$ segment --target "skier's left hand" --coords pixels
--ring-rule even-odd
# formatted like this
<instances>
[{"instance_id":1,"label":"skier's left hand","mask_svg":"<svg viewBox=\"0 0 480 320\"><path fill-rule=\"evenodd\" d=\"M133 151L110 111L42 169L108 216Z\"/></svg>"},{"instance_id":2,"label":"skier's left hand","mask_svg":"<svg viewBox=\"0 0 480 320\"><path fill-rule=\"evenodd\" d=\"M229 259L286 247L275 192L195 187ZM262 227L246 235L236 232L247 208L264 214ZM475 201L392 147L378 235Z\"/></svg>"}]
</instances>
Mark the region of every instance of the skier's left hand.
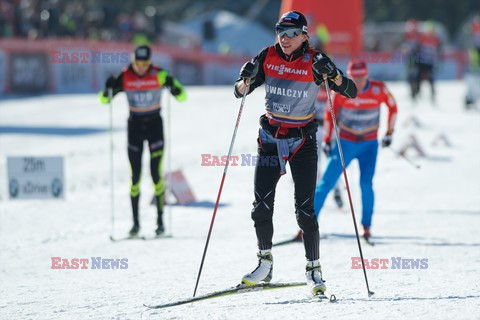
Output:
<instances>
[{"instance_id":1,"label":"skier's left hand","mask_svg":"<svg viewBox=\"0 0 480 320\"><path fill-rule=\"evenodd\" d=\"M319 79L323 79L323 74L326 74L328 78L332 80L332 81L336 81L337 80L339 76L339 72L336 66L335 65L328 56L318 54L314 57L314 61L312 65L312 68L314 72Z\"/></svg>"},{"instance_id":2,"label":"skier's left hand","mask_svg":"<svg viewBox=\"0 0 480 320\"><path fill-rule=\"evenodd\" d=\"M386 134L383 138L381 144L382 142L382 147L389 147L391 145L392 141L392 134Z\"/></svg>"},{"instance_id":3,"label":"skier's left hand","mask_svg":"<svg viewBox=\"0 0 480 320\"><path fill-rule=\"evenodd\" d=\"M243 79L246 84L246 79L250 78L250 83L253 83L258 72L259 68L259 63L256 59L252 59L252 60L245 63L242 68L240 72L240 77L243 78Z\"/></svg>"}]
</instances>

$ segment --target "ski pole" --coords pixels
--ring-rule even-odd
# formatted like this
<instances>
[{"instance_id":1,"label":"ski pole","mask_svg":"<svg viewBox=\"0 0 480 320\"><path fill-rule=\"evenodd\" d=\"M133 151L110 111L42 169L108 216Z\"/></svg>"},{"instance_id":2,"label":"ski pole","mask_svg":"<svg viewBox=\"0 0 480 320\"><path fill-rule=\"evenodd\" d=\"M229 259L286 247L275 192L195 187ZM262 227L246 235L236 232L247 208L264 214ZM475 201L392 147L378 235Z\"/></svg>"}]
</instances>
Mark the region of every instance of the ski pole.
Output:
<instances>
[{"instance_id":1,"label":"ski pole","mask_svg":"<svg viewBox=\"0 0 480 320\"><path fill-rule=\"evenodd\" d=\"M420 169L421 168L420 165L419 165L415 163L402 152L400 152L390 147L386 148L389 149L393 152L398 156L400 156L410 164L416 168L416 169Z\"/></svg>"},{"instance_id":2,"label":"ski pole","mask_svg":"<svg viewBox=\"0 0 480 320\"><path fill-rule=\"evenodd\" d=\"M237 118L234 130L229 149L227 160L224 169L218 193L212 217L203 254L201 261L194 291L193 297L195 297L199 282L206 254L214 223L218 207L223 186L226 176L227 170L229 166L231 154L233 149L234 142L236 137L243 109L247 94L249 90L251 78L246 78L244 92L241 102Z\"/></svg>"},{"instance_id":3,"label":"ski pole","mask_svg":"<svg viewBox=\"0 0 480 320\"><path fill-rule=\"evenodd\" d=\"M346 168L344 160L342 147L340 142L338 126L334 112L333 107L327 75L323 74L324 83L329 103L329 107L336 136L336 139L340 157L346 188L352 217L358 246L361 259L364 276L369 297L375 293L371 291L370 292L363 255L363 254L359 237L358 229L356 221L352 199L347 176Z\"/></svg>"},{"instance_id":4,"label":"ski pole","mask_svg":"<svg viewBox=\"0 0 480 320\"><path fill-rule=\"evenodd\" d=\"M171 134L171 96L167 94L167 135L168 139L167 144L167 164L168 162L167 168L169 175L168 174L167 188L171 196L172 194L172 182L171 159L171 145L172 141ZM172 205L170 202L168 205L168 215L167 213L168 221L168 225L169 235L172 236ZM165 199L167 194L164 194Z\"/></svg>"},{"instance_id":5,"label":"ski pole","mask_svg":"<svg viewBox=\"0 0 480 320\"><path fill-rule=\"evenodd\" d=\"M110 205L111 217L111 233L110 238L113 239L114 233L114 217L115 213L114 202L114 170L113 153L114 149L113 134L113 106L112 102L113 96L113 89L108 87L109 105L109 124L110 146L110 195L111 201Z\"/></svg>"}]
</instances>

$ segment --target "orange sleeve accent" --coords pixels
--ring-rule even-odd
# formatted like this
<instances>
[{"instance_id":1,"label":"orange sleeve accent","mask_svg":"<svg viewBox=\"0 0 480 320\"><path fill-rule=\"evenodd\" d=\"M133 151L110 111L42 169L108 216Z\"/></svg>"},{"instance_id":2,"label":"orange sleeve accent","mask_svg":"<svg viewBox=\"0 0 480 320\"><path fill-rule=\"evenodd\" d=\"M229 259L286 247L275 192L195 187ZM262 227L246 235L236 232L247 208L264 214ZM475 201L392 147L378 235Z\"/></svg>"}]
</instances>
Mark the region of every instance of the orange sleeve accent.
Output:
<instances>
[{"instance_id":1,"label":"orange sleeve accent","mask_svg":"<svg viewBox=\"0 0 480 320\"><path fill-rule=\"evenodd\" d=\"M383 101L386 105L388 109L388 118L387 133L391 134L394 130L398 110L396 102L393 96L382 82Z\"/></svg>"}]
</instances>

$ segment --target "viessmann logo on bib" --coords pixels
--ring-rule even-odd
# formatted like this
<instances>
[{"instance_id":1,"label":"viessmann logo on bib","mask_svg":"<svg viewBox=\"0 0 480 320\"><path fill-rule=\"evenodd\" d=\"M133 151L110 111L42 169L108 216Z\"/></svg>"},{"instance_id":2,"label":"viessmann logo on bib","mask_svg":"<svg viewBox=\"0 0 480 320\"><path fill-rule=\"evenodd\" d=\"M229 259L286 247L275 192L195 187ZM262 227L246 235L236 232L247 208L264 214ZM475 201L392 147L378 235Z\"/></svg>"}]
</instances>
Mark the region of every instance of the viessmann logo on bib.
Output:
<instances>
[{"instance_id":1,"label":"viessmann logo on bib","mask_svg":"<svg viewBox=\"0 0 480 320\"><path fill-rule=\"evenodd\" d=\"M158 84L157 80L135 80L133 81L129 81L128 80L127 85L131 87L135 87L139 88L143 86L154 86Z\"/></svg>"},{"instance_id":2,"label":"viessmann logo on bib","mask_svg":"<svg viewBox=\"0 0 480 320\"><path fill-rule=\"evenodd\" d=\"M304 75L308 75L308 70L304 69L298 69L286 67L285 66L284 64L280 65L281 66L271 64L267 64L267 69L270 70L276 71L279 75L281 75L285 73L289 74Z\"/></svg>"}]
</instances>

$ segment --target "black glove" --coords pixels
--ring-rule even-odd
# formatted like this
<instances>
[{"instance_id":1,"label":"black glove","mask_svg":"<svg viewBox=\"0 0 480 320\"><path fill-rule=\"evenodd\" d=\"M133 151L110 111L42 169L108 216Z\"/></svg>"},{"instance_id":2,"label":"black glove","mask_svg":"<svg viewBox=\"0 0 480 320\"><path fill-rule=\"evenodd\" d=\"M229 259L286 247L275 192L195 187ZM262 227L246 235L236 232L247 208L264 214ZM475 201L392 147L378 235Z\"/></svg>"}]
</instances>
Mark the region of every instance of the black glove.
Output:
<instances>
[{"instance_id":1,"label":"black glove","mask_svg":"<svg viewBox=\"0 0 480 320\"><path fill-rule=\"evenodd\" d=\"M318 79L323 79L323 74L327 74L328 79L335 79L339 74L337 68L330 58L326 56L319 53L314 57L314 61L312 65L312 68L314 72L315 72Z\"/></svg>"},{"instance_id":2,"label":"black glove","mask_svg":"<svg viewBox=\"0 0 480 320\"><path fill-rule=\"evenodd\" d=\"M106 84L106 88L109 89L107 88L111 88L113 89L115 87L116 81L115 77L111 76L107 79Z\"/></svg>"},{"instance_id":3,"label":"black glove","mask_svg":"<svg viewBox=\"0 0 480 320\"><path fill-rule=\"evenodd\" d=\"M382 147L389 147L391 145L392 141L392 134L386 134L383 138L381 144L382 142Z\"/></svg>"},{"instance_id":4,"label":"black glove","mask_svg":"<svg viewBox=\"0 0 480 320\"><path fill-rule=\"evenodd\" d=\"M240 77L244 79L244 82L247 78L251 79L250 83L253 83L258 72L259 66L259 64L257 60L253 60L246 62L243 66L240 72Z\"/></svg>"},{"instance_id":5,"label":"black glove","mask_svg":"<svg viewBox=\"0 0 480 320\"><path fill-rule=\"evenodd\" d=\"M326 141L322 142L322 149L324 153L328 158L329 156L332 148L331 143L332 142L324 142Z\"/></svg>"}]
</instances>

